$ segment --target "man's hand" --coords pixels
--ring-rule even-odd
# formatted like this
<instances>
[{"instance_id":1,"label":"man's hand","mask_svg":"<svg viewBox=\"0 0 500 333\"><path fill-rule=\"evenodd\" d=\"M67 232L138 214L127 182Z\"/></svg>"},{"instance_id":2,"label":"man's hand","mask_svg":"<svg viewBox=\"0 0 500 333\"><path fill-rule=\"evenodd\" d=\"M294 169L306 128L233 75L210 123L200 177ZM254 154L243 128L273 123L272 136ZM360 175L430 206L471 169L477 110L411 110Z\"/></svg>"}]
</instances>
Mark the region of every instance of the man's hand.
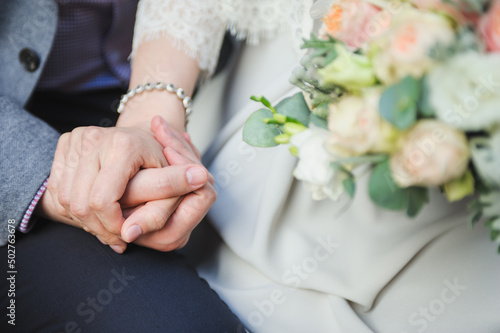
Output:
<instances>
[{"instance_id":1,"label":"man's hand","mask_svg":"<svg viewBox=\"0 0 500 333\"><path fill-rule=\"evenodd\" d=\"M141 168L161 168L167 165L166 160L162 153L162 148L150 132L137 128L115 128L81 127L60 136L56 151L47 190L42 199L42 205L43 214L58 221L76 225L97 236L103 243L111 245L116 252L123 252L127 244L119 237L124 219L119 200L123 196L129 180L134 177Z\"/></svg>"}]
</instances>

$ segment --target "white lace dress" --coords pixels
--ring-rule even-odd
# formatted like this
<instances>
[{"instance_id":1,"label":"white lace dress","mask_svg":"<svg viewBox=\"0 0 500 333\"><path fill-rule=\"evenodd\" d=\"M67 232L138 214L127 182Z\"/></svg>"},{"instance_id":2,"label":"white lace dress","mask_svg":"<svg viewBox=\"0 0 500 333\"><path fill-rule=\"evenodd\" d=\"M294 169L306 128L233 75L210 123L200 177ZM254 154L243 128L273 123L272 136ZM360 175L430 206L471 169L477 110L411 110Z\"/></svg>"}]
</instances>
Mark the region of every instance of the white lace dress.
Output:
<instances>
[{"instance_id":1,"label":"white lace dress","mask_svg":"<svg viewBox=\"0 0 500 333\"><path fill-rule=\"evenodd\" d=\"M363 178L353 201L344 196L337 202L312 200L310 194L291 176L296 160L285 147L258 150L243 143L241 133L244 122L259 106L248 99L251 94L263 94L274 102L297 91L287 80L301 56L299 47L301 36L308 35L314 24L308 13L311 1L289 0L202 0L196 1L142 0L139 7L134 45L165 33L209 74L213 71L224 31L228 28L236 35L249 40L230 67L205 85L197 97L190 129L195 141L204 148L211 134L215 137L205 155L207 164L215 178L219 197L208 216L223 241L213 252L204 249L205 258L199 265L200 272L252 332L338 332L342 333L375 332L393 333L434 332L500 332L500 259L484 228L467 229L464 203L449 205L438 191L431 192L431 202L416 219L410 219L402 214L380 210L370 202ZM195 244L207 236L203 233L192 238Z\"/></svg>"}]
</instances>

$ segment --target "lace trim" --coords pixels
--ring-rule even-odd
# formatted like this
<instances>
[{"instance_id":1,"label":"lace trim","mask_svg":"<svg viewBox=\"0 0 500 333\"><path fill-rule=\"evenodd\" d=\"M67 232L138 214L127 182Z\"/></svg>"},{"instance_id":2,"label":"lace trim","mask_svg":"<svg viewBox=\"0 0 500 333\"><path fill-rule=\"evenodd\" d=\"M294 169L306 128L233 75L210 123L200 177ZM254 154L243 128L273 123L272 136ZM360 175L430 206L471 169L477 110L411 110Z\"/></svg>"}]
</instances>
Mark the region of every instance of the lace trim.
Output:
<instances>
[{"instance_id":1,"label":"lace trim","mask_svg":"<svg viewBox=\"0 0 500 333\"><path fill-rule=\"evenodd\" d=\"M246 39L249 44L258 44L260 40L273 38L277 34L283 32L290 32L292 40L299 46L303 36L302 31L310 31L312 24L308 11L314 0L185 0L181 1L169 0L141 0L139 4L134 35L133 50L131 55L132 59L138 46L142 41L158 39L163 36L174 43L178 48L197 61L201 70L206 71L210 75L216 67L219 52L226 29L238 39Z\"/></svg>"}]
</instances>

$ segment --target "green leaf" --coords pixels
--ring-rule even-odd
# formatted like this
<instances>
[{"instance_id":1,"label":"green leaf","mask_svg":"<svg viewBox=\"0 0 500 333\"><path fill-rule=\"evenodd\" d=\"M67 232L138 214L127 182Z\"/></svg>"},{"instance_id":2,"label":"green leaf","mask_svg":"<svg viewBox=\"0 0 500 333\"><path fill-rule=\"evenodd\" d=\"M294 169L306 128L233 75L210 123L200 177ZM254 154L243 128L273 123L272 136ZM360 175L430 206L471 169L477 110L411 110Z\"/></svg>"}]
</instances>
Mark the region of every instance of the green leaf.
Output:
<instances>
[{"instance_id":1,"label":"green leaf","mask_svg":"<svg viewBox=\"0 0 500 333\"><path fill-rule=\"evenodd\" d=\"M392 177L389 166L389 161L387 160L376 166L371 176L369 183L369 193L372 201L381 207L392 210L406 210L409 205L409 192L407 189L403 189L397 186Z\"/></svg>"},{"instance_id":2,"label":"green leaf","mask_svg":"<svg viewBox=\"0 0 500 333\"><path fill-rule=\"evenodd\" d=\"M493 241L497 241L498 237L499 239L500 234L500 230L491 230L490 235L490 239Z\"/></svg>"},{"instance_id":3,"label":"green leaf","mask_svg":"<svg viewBox=\"0 0 500 333\"><path fill-rule=\"evenodd\" d=\"M304 39L304 44L300 47L303 49L309 48L320 49L331 48L336 44L340 43L339 41L330 36L328 36L328 40L322 39L318 37L313 33L311 33L310 38L309 40Z\"/></svg>"},{"instance_id":4,"label":"green leaf","mask_svg":"<svg viewBox=\"0 0 500 333\"><path fill-rule=\"evenodd\" d=\"M349 178L344 179L343 182L344 189L345 189L347 193L351 198L354 197L356 187L354 178L349 177Z\"/></svg>"},{"instance_id":5,"label":"green leaf","mask_svg":"<svg viewBox=\"0 0 500 333\"><path fill-rule=\"evenodd\" d=\"M347 158L343 158L336 161L339 163L346 164L357 164L355 165L363 164L367 164L371 163L376 164L380 163L388 159L388 156L384 154L374 154L370 155L366 155L356 156Z\"/></svg>"},{"instance_id":6,"label":"green leaf","mask_svg":"<svg viewBox=\"0 0 500 333\"><path fill-rule=\"evenodd\" d=\"M420 82L411 76L407 76L399 82L387 88L382 95L380 101L380 112L382 117L401 130L407 129L413 125L417 118L417 104L420 94Z\"/></svg>"},{"instance_id":7,"label":"green leaf","mask_svg":"<svg viewBox=\"0 0 500 333\"><path fill-rule=\"evenodd\" d=\"M426 117L435 117L435 112L433 108L430 103L430 91L426 78L424 78L421 82L421 94L420 98L418 102L418 112L421 116Z\"/></svg>"},{"instance_id":8,"label":"green leaf","mask_svg":"<svg viewBox=\"0 0 500 333\"><path fill-rule=\"evenodd\" d=\"M302 93L298 93L290 97L285 98L276 105L276 111L281 114L285 115L298 121L307 127L309 123L310 115L310 111L303 97Z\"/></svg>"},{"instance_id":9,"label":"green leaf","mask_svg":"<svg viewBox=\"0 0 500 333\"><path fill-rule=\"evenodd\" d=\"M407 211L407 215L410 217L414 217L418 214L425 204L429 202L429 192L427 188L421 187L411 187L407 189L409 192L409 203Z\"/></svg>"},{"instance_id":10,"label":"green leaf","mask_svg":"<svg viewBox=\"0 0 500 333\"><path fill-rule=\"evenodd\" d=\"M243 131L243 141L250 145L258 147L270 147L278 145L274 140L275 137L281 134L279 126L272 124L266 124L263 119L272 117L272 112L267 109L259 109L250 116L246 122Z\"/></svg>"},{"instance_id":11,"label":"green leaf","mask_svg":"<svg viewBox=\"0 0 500 333\"><path fill-rule=\"evenodd\" d=\"M310 117L310 122L316 126L324 129L328 129L328 125L327 120L318 116L314 114L311 114Z\"/></svg>"},{"instance_id":12,"label":"green leaf","mask_svg":"<svg viewBox=\"0 0 500 333\"><path fill-rule=\"evenodd\" d=\"M369 193L372 200L374 202L381 207L391 210L405 210L408 216L413 217L417 215L421 209L429 200L428 188L419 187L399 188L392 177L389 165L389 160L385 160L376 166L371 176L369 184Z\"/></svg>"},{"instance_id":13,"label":"green leaf","mask_svg":"<svg viewBox=\"0 0 500 333\"><path fill-rule=\"evenodd\" d=\"M472 229L476 223L477 224L483 218L483 214L482 211L475 211L477 212L472 212L470 216L469 215L468 224L471 229Z\"/></svg>"},{"instance_id":14,"label":"green leaf","mask_svg":"<svg viewBox=\"0 0 500 333\"><path fill-rule=\"evenodd\" d=\"M330 164L333 169L339 172L345 173L348 176L346 177L352 178L354 179L355 177L353 173L347 169L345 167L343 164L337 162L333 162Z\"/></svg>"}]
</instances>

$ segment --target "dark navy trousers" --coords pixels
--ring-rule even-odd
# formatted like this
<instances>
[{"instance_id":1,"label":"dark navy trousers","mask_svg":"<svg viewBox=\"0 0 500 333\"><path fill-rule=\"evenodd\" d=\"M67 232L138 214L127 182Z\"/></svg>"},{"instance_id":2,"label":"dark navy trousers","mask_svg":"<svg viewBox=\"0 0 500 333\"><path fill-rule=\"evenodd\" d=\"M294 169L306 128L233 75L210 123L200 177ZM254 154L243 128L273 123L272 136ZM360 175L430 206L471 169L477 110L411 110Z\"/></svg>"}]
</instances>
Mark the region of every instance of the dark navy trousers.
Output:
<instances>
[{"instance_id":1,"label":"dark navy trousers","mask_svg":"<svg viewBox=\"0 0 500 333\"><path fill-rule=\"evenodd\" d=\"M243 327L230 310L188 264L181 255L175 252L163 253L132 245L121 255L113 252L109 247L102 244L93 236L77 228L41 219L27 236L16 232L15 252L16 268L15 281L9 280L7 263L8 251L7 246L0 248L0 256L4 273L0 289L1 309L0 332L154 332L191 332L236 333L245 332ZM15 299L15 326L8 324L12 317L8 317L11 299ZM7 297L10 290L14 290L15 297Z\"/></svg>"}]
</instances>

